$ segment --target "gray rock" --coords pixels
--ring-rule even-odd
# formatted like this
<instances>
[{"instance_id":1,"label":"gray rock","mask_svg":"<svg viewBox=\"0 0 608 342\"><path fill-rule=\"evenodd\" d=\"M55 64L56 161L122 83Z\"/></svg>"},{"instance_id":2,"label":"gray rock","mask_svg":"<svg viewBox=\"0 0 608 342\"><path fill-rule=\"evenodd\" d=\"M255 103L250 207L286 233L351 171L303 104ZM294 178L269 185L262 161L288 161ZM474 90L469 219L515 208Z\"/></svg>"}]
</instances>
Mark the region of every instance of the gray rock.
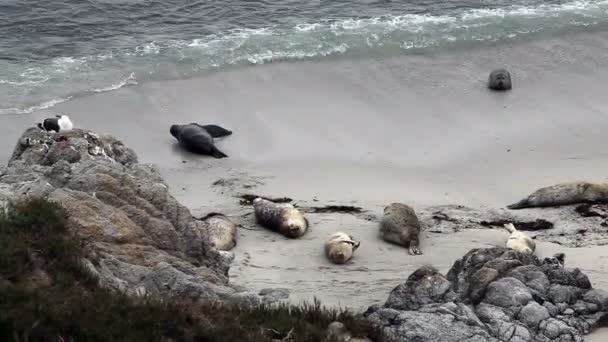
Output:
<instances>
[{"instance_id":1,"label":"gray rock","mask_svg":"<svg viewBox=\"0 0 608 342\"><path fill-rule=\"evenodd\" d=\"M416 310L426 304L439 302L443 301L446 296L449 296L450 282L433 267L422 267L411 274L406 282L396 287L390 294L386 302L385 307L401 310Z\"/></svg>"},{"instance_id":2,"label":"gray rock","mask_svg":"<svg viewBox=\"0 0 608 342\"><path fill-rule=\"evenodd\" d=\"M536 302L529 302L526 306L522 308L518 315L518 320L526 324L531 328L535 328L540 322L550 317L549 311L547 309Z\"/></svg>"},{"instance_id":3,"label":"gray rock","mask_svg":"<svg viewBox=\"0 0 608 342\"><path fill-rule=\"evenodd\" d=\"M569 304L573 304L581 297L582 293L581 289L573 286L569 286L565 285L555 284L550 287L549 292L549 297L554 304L564 303Z\"/></svg>"},{"instance_id":4,"label":"gray rock","mask_svg":"<svg viewBox=\"0 0 608 342\"><path fill-rule=\"evenodd\" d=\"M381 309L369 315L369 319L385 326L385 333L389 336L401 341L497 341L482 326L474 325L467 319L467 315L462 308L463 304L458 305L456 310L435 304L425 305L423 311L402 311L397 315L393 317L390 321L384 318L391 317L394 313L394 309ZM393 310L388 312L385 310Z\"/></svg>"},{"instance_id":5,"label":"gray rock","mask_svg":"<svg viewBox=\"0 0 608 342\"><path fill-rule=\"evenodd\" d=\"M369 307L364 315L374 323L383 327L388 336L400 341L444 341L448 342L477 341L580 341L607 312L607 297L605 292L591 289L586 276L579 270L563 269L561 264L549 265L540 261L537 257L523 254L504 248L472 249L455 262L444 279L433 267L423 267L412 273L406 282L396 287L391 293L384 306L376 305Z\"/></svg>"},{"instance_id":6,"label":"gray rock","mask_svg":"<svg viewBox=\"0 0 608 342\"><path fill-rule=\"evenodd\" d=\"M188 209L179 203L169 192L168 187L155 167L139 163L136 154L114 137L79 129L64 133L48 133L35 127L26 130L16 145L7 167L2 169L0 177L0 201L13 202L25 197L45 198L62 204L69 216L68 227L82 237L89 255L83 263L85 270L103 286L135 294L158 295L190 300L242 299L247 302L261 301L259 294L240 294L228 281L228 271L233 255L219 252L210 244L205 224L194 219ZM284 293L273 296L284 298ZM266 299L273 300L272 294Z\"/></svg>"},{"instance_id":7,"label":"gray rock","mask_svg":"<svg viewBox=\"0 0 608 342\"><path fill-rule=\"evenodd\" d=\"M486 303L506 308L525 305L532 300L532 295L529 289L520 281L514 278L507 277L498 280L489 285L484 301Z\"/></svg>"},{"instance_id":8,"label":"gray rock","mask_svg":"<svg viewBox=\"0 0 608 342\"><path fill-rule=\"evenodd\" d=\"M528 287L540 293L546 293L549 287L550 283L549 279L542 271L538 266L532 265L518 267L510 271L507 276L520 280L524 284Z\"/></svg>"},{"instance_id":9,"label":"gray rock","mask_svg":"<svg viewBox=\"0 0 608 342\"><path fill-rule=\"evenodd\" d=\"M598 310L607 310L608 308L608 292L606 291L596 289L592 289L584 294L583 299L585 302L592 303L598 305Z\"/></svg>"}]
</instances>

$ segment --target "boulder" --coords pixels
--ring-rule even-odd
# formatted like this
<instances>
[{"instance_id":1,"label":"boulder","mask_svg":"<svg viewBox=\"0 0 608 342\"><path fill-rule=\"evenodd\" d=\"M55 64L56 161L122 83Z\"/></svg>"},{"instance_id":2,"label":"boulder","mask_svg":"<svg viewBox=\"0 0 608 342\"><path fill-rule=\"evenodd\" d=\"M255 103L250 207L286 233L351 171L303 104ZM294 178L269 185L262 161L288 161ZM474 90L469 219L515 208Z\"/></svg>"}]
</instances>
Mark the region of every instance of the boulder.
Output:
<instances>
[{"instance_id":1,"label":"boulder","mask_svg":"<svg viewBox=\"0 0 608 342\"><path fill-rule=\"evenodd\" d=\"M77 129L64 133L49 133L34 127L26 130L18 141L8 165L0 171L0 200L9 203L28 197L44 198L61 204L68 213L68 228L83 239L87 256L82 262L86 270L97 279L101 285L134 294L156 294L190 300L215 300L241 297L235 287L228 284L228 270L233 257L231 253L218 251L210 242L207 223L195 219L187 208L180 204L169 192L169 188L153 165L139 163L136 153L114 137ZM266 302L274 296L265 296Z\"/></svg>"},{"instance_id":2,"label":"boulder","mask_svg":"<svg viewBox=\"0 0 608 342\"><path fill-rule=\"evenodd\" d=\"M444 342L473 341L580 341L608 314L608 293L592 288L588 278L578 269L567 269L559 265L505 248L472 249L453 264L446 277L430 266L425 266L413 272L407 280L392 291L384 305L376 305L369 307L365 314L367 318L384 329L386 335L397 340L410 341L440 341Z\"/></svg>"}]
</instances>

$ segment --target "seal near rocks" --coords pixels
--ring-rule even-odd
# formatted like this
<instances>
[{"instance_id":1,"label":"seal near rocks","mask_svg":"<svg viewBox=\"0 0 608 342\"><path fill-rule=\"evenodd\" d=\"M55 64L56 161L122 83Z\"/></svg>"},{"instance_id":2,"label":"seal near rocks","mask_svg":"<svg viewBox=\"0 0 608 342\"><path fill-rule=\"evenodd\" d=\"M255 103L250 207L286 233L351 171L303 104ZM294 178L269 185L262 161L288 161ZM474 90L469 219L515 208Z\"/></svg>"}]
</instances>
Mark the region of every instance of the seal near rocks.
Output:
<instances>
[{"instance_id":1,"label":"seal near rocks","mask_svg":"<svg viewBox=\"0 0 608 342\"><path fill-rule=\"evenodd\" d=\"M221 251L228 251L235 247L237 243L237 225L229 220L225 215L217 213L209 214L203 219L207 226L207 230L210 242L217 249Z\"/></svg>"},{"instance_id":2,"label":"seal near rocks","mask_svg":"<svg viewBox=\"0 0 608 342\"><path fill-rule=\"evenodd\" d=\"M504 224L504 228L511 233L506 243L506 247L521 253L532 255L535 250L535 242L526 234L516 229L512 223Z\"/></svg>"},{"instance_id":3,"label":"seal near rocks","mask_svg":"<svg viewBox=\"0 0 608 342\"><path fill-rule=\"evenodd\" d=\"M551 257L547 257L543 260L543 264L549 265L553 267L554 268L564 268L565 262L565 254L563 253L556 253Z\"/></svg>"},{"instance_id":4,"label":"seal near rocks","mask_svg":"<svg viewBox=\"0 0 608 342\"><path fill-rule=\"evenodd\" d=\"M74 126L70 118L66 115L56 115L56 118L46 118L42 123L38 123L37 126L39 128L46 131L53 131L57 133L62 132L68 132L72 130Z\"/></svg>"},{"instance_id":5,"label":"seal near rocks","mask_svg":"<svg viewBox=\"0 0 608 342\"><path fill-rule=\"evenodd\" d=\"M489 80L488 85L489 89L494 90L501 91L510 90L512 87L511 77L509 72L505 69L498 69L491 72L489 76Z\"/></svg>"},{"instance_id":6,"label":"seal near rocks","mask_svg":"<svg viewBox=\"0 0 608 342\"><path fill-rule=\"evenodd\" d=\"M332 234L329 239L325 243L325 253L328 259L332 262L336 264L343 264L352 258L354 252L360 245L360 241L355 241L353 237L343 232L337 232Z\"/></svg>"},{"instance_id":7,"label":"seal near rocks","mask_svg":"<svg viewBox=\"0 0 608 342\"><path fill-rule=\"evenodd\" d=\"M217 149L214 143L213 137L203 126L193 123L182 125L175 124L170 127L170 132L172 136L174 136L182 147L191 152L204 155L210 155L216 158L224 158L229 156Z\"/></svg>"},{"instance_id":8,"label":"seal near rocks","mask_svg":"<svg viewBox=\"0 0 608 342\"><path fill-rule=\"evenodd\" d=\"M380 223L380 237L386 241L407 247L409 247L409 253L412 255L421 255L422 253L419 248L419 241L420 223L412 207L399 203L392 203L384 208L384 214Z\"/></svg>"},{"instance_id":9,"label":"seal near rocks","mask_svg":"<svg viewBox=\"0 0 608 342\"><path fill-rule=\"evenodd\" d=\"M262 226L271 230L276 231L289 238L298 238L305 234L309 225L308 221L299 210L292 205L287 203L276 203L257 197L253 202L254 211L256 222Z\"/></svg>"},{"instance_id":10,"label":"seal near rocks","mask_svg":"<svg viewBox=\"0 0 608 342\"><path fill-rule=\"evenodd\" d=\"M219 138L227 136L232 134L232 131L226 129L220 126L212 124L208 125L206 125L194 124L204 129L214 138Z\"/></svg>"},{"instance_id":11,"label":"seal near rocks","mask_svg":"<svg viewBox=\"0 0 608 342\"><path fill-rule=\"evenodd\" d=\"M570 182L568 183L562 183L551 186L538 189L527 197L516 203L507 206L508 209L519 209L535 207L544 207L568 205L580 203L608 202L608 184L601 184L585 182Z\"/></svg>"}]
</instances>

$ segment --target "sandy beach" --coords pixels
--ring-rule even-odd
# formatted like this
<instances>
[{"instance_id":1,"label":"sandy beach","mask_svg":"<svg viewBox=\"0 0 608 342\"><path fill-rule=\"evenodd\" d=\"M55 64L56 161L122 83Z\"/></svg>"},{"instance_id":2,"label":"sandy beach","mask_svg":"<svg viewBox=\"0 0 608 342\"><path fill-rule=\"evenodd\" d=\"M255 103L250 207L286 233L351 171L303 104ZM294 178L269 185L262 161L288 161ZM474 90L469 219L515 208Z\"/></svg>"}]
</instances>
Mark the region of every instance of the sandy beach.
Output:
<instances>
[{"instance_id":1,"label":"sandy beach","mask_svg":"<svg viewBox=\"0 0 608 342\"><path fill-rule=\"evenodd\" d=\"M3 130L0 161L6 164L16 140L26 127L55 112L69 115L77 126L116 136L137 152L141 161L158 165L174 195L197 215L220 211L242 222L230 277L233 282L257 289L269 287L288 287L293 301L310 300L316 296L326 304L363 308L385 300L389 292L420 265L431 264L446 272L454 261L472 248L503 245L508 233L500 229L468 230L452 234L438 234L425 230L422 235L422 256L409 256L406 250L378 240L377 222L368 216L334 213L310 214L311 230L301 240L289 240L255 226L250 207L239 205L238 193L247 193L292 198L300 207L339 204L362 207L368 215L379 215L386 204L400 201L421 210L428 206L458 204L477 209L502 209L538 188L563 181L606 181L608 164L605 139L608 126L605 86L608 75L608 32L596 32L456 51L447 54L368 59L309 61L236 68L191 79L148 83L65 102L50 110L25 115L0 117ZM217 160L182 152L168 132L170 124L193 122L220 124L235 133L216 144L230 158ZM589 276L594 287L608 290L608 247L592 238L577 249L539 240L537 254L544 257L559 251L567 254L567 267L579 267ZM332 266L321 253L324 239L340 229L363 241L352 262L344 266ZM489 93L484 85L489 70L504 65L512 71L515 89L508 93ZM556 230L561 229L559 219L540 210L529 210L530 217L540 217L554 221ZM213 184L223 178L222 186Z\"/></svg>"}]
</instances>

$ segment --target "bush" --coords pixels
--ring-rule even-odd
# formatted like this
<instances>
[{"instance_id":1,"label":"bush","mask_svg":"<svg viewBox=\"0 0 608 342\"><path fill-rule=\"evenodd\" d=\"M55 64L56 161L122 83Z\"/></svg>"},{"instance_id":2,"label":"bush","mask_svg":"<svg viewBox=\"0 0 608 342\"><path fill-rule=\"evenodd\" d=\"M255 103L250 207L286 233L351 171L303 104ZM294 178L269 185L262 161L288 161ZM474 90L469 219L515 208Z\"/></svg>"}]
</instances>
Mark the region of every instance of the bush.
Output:
<instances>
[{"instance_id":1,"label":"bush","mask_svg":"<svg viewBox=\"0 0 608 342\"><path fill-rule=\"evenodd\" d=\"M82 242L67 229L67 215L59 205L42 200L29 200L0 211L0 341L14 342L55 341L240 341L324 341L325 329L332 321L341 321L356 336L368 336L378 341L382 340L381 333L362 317L343 310L323 308L319 302L297 306L283 305L244 307L219 303L204 304L171 302L160 298L133 298L99 286L80 266L80 260L84 254Z\"/></svg>"}]
</instances>

